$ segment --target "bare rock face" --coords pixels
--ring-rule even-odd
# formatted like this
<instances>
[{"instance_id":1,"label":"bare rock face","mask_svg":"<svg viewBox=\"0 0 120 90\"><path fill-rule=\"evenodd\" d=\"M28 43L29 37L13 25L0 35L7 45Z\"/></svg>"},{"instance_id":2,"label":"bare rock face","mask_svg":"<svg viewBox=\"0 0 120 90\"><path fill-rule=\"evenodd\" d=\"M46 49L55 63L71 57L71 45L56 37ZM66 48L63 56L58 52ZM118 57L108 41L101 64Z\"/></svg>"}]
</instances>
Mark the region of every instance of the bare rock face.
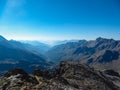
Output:
<instances>
[{"instance_id":1,"label":"bare rock face","mask_svg":"<svg viewBox=\"0 0 120 90\"><path fill-rule=\"evenodd\" d=\"M62 62L59 66L59 67L55 73L56 77L54 79L53 78L51 83L54 82L53 85L50 86L53 87L53 90L71 90L69 89L74 90L119 90L119 88L115 85L114 85L112 81L102 74L102 72L100 72L96 71L88 66L80 64L81 63L69 62Z\"/></svg>"},{"instance_id":2,"label":"bare rock face","mask_svg":"<svg viewBox=\"0 0 120 90\"><path fill-rule=\"evenodd\" d=\"M10 77L10 76L19 74L23 75L23 78L28 78L30 76L22 69L17 69L19 68L12 70L7 72L7 73L4 74L5 77Z\"/></svg>"},{"instance_id":3,"label":"bare rock face","mask_svg":"<svg viewBox=\"0 0 120 90\"><path fill-rule=\"evenodd\" d=\"M8 72L4 74L4 76L0 78L0 82L1 80L0 84L1 88L0 86L0 90L21 90L21 88L27 85L30 85L28 86L33 85L39 84L38 83L37 79L27 74L24 70L20 69L13 69L15 70L8 71Z\"/></svg>"},{"instance_id":4,"label":"bare rock face","mask_svg":"<svg viewBox=\"0 0 120 90\"><path fill-rule=\"evenodd\" d=\"M27 74L29 73L27 73L22 69L13 69L15 70L8 71L8 72L4 74L4 76L10 79L14 78L18 78L22 80L24 80L28 82L35 83L35 84L38 83L37 80L36 80L32 77Z\"/></svg>"},{"instance_id":5,"label":"bare rock face","mask_svg":"<svg viewBox=\"0 0 120 90\"><path fill-rule=\"evenodd\" d=\"M35 70L33 74L35 75L29 75L25 72L23 70L17 69L10 71L0 78L0 90L120 90L120 86L119 85L120 81L120 77L119 77L117 72L111 71L110 70L102 72L100 71L94 70L94 69L82 64L74 62L61 62L58 68L52 73L51 73L44 71L39 70ZM113 73L111 76L111 72ZM24 78L22 77L23 75L24 77ZM48 75L48 79L47 77Z\"/></svg>"}]
</instances>

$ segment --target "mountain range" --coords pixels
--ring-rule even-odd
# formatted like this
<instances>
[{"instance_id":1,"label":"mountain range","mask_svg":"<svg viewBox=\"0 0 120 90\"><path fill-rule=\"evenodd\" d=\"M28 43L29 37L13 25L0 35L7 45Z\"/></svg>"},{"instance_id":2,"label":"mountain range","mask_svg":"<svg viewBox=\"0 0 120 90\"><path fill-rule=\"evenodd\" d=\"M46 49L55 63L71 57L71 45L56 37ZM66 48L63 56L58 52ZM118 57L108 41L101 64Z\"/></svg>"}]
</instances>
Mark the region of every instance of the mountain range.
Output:
<instances>
[{"instance_id":1,"label":"mountain range","mask_svg":"<svg viewBox=\"0 0 120 90\"><path fill-rule=\"evenodd\" d=\"M57 65L62 61L69 61L80 62L95 68L96 69L101 70L105 70L111 69L115 71L120 72L120 65L119 67L120 61L120 41L118 40L102 38L100 37L95 40L89 40L91 41L84 40L72 41L74 40L67 41L63 41L64 43L57 45L50 47L52 46L36 41L22 41L8 40L6 39L2 36L0 36L0 73L2 73L14 68L19 67L24 69L29 72L31 72L35 69L37 68L48 69Z\"/></svg>"},{"instance_id":2,"label":"mountain range","mask_svg":"<svg viewBox=\"0 0 120 90\"><path fill-rule=\"evenodd\" d=\"M120 65L119 67L120 61L120 41L118 40L102 38L100 37L95 40L89 40L91 41L83 40L74 41L72 40L68 41L64 41L54 46L52 46L42 43L38 41L22 41L8 40L6 39L2 36L0 36L0 86L0 90L31 90L29 89L36 90L120 90Z\"/></svg>"},{"instance_id":3,"label":"mountain range","mask_svg":"<svg viewBox=\"0 0 120 90\"><path fill-rule=\"evenodd\" d=\"M40 51L37 51L35 46L33 46L29 44L25 44L18 41L10 40L5 39L3 36L0 36L0 73L2 73L14 68L19 67L24 69L28 71L29 72L30 72L36 68L44 68L44 66L47 67L45 66L49 66L48 62L45 57L45 56L40 53Z\"/></svg>"},{"instance_id":4,"label":"mountain range","mask_svg":"<svg viewBox=\"0 0 120 90\"><path fill-rule=\"evenodd\" d=\"M120 65L119 67L120 61L120 42L119 40L109 39L99 37L95 40L85 41L87 40L80 40L77 42L69 42L65 44L59 45L53 47L49 50L46 53L46 54L50 59L56 63L59 63L61 61L75 61L79 62L84 63L97 69L103 70L106 69L112 69L116 71L120 72Z\"/></svg>"},{"instance_id":5,"label":"mountain range","mask_svg":"<svg viewBox=\"0 0 120 90\"><path fill-rule=\"evenodd\" d=\"M44 43L43 43L40 41L35 41L25 40L23 41L24 40L20 41L21 43L26 45L27 47L25 48L27 48L29 44L30 49L31 48L35 51L39 53L42 53L43 54L51 48L51 45ZM30 47L30 46L31 46L32 47ZM28 49L29 51L29 48Z\"/></svg>"}]
</instances>

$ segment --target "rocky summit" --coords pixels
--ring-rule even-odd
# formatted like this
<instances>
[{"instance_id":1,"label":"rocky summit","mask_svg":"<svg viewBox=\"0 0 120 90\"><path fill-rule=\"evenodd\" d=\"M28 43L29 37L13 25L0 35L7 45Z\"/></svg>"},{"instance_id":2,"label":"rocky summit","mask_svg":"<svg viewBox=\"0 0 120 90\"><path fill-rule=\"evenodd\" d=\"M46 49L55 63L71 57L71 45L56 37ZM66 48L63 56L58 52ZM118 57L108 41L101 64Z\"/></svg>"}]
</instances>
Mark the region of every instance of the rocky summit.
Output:
<instances>
[{"instance_id":1,"label":"rocky summit","mask_svg":"<svg viewBox=\"0 0 120 90\"><path fill-rule=\"evenodd\" d=\"M120 90L120 78L119 73L116 72L112 70L100 71L98 71L94 69L89 67L89 66L81 64L78 62L61 62L58 67L55 71L51 73L47 71L37 70L34 71L33 74L30 75L25 72L24 70L20 69L16 69L9 71L3 76L0 77L0 90Z\"/></svg>"}]
</instances>

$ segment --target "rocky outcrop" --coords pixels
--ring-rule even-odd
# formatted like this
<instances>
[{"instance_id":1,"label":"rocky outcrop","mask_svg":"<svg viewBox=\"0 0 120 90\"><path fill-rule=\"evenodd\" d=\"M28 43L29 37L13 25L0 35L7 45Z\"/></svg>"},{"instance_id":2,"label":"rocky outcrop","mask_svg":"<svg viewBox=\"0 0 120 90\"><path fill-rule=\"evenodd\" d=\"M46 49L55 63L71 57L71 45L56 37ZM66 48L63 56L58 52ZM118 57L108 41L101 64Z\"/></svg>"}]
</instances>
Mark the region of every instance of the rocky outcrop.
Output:
<instances>
[{"instance_id":1,"label":"rocky outcrop","mask_svg":"<svg viewBox=\"0 0 120 90\"><path fill-rule=\"evenodd\" d=\"M61 89L62 88L64 90L65 90L64 87L67 86L67 90L69 90L71 87L71 90L119 90L118 86L114 85L115 84L111 81L113 80L107 79L109 78L102 73L102 72L94 70L95 69L91 68L90 67L79 63L73 62L63 62L58 66L60 67L56 70L55 74L57 79L52 79L58 84L54 85L52 86L54 86L53 90L57 90ZM55 88L59 86L56 85L60 85L59 88L59 89L57 89ZM61 82L63 84L63 88L61 84Z\"/></svg>"},{"instance_id":2,"label":"rocky outcrop","mask_svg":"<svg viewBox=\"0 0 120 90\"><path fill-rule=\"evenodd\" d=\"M10 77L10 76L19 74L23 76L23 78L28 78L30 76L22 69L16 68L16 69L9 71L3 75L6 77Z\"/></svg>"},{"instance_id":3,"label":"rocky outcrop","mask_svg":"<svg viewBox=\"0 0 120 90\"><path fill-rule=\"evenodd\" d=\"M105 70L104 73L108 75L120 77L120 74L119 73L114 71L115 70Z\"/></svg>"},{"instance_id":4,"label":"rocky outcrop","mask_svg":"<svg viewBox=\"0 0 120 90\"><path fill-rule=\"evenodd\" d=\"M43 70L45 71L39 69L38 70L34 70L33 73L34 76L42 77L47 79L51 79L53 77L51 73L47 71Z\"/></svg>"},{"instance_id":5,"label":"rocky outcrop","mask_svg":"<svg viewBox=\"0 0 120 90\"><path fill-rule=\"evenodd\" d=\"M74 62L61 62L59 66L53 73L49 73L45 71L37 70L34 71L34 75L28 75L27 73L20 69L17 69L10 71L4 76L0 78L0 90L120 90L120 84L119 86L120 80L119 82L120 78L117 74L117 72L114 72L115 75L112 75L107 72L112 72L110 71L111 70L102 72L100 71L94 70L94 69L82 64ZM23 78L19 75L27 76L28 79L30 79L30 81L27 81L26 78ZM33 81L37 81L39 83L33 83ZM52 77L48 78L47 79L47 74L49 77L49 75Z\"/></svg>"}]
</instances>

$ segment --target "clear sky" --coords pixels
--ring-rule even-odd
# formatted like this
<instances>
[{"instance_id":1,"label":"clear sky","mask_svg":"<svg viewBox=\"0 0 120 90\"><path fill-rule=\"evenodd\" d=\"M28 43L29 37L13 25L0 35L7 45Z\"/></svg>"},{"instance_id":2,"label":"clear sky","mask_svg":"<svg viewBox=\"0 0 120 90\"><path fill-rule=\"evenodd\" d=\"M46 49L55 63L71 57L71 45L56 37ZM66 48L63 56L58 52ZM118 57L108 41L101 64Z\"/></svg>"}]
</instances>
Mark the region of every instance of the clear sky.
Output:
<instances>
[{"instance_id":1,"label":"clear sky","mask_svg":"<svg viewBox=\"0 0 120 90\"><path fill-rule=\"evenodd\" d=\"M25 40L55 40L76 39L85 39L89 40L90 39L94 39L100 36L102 37L109 38L120 39L120 0L0 0L0 34L4 36L8 39Z\"/></svg>"}]
</instances>

